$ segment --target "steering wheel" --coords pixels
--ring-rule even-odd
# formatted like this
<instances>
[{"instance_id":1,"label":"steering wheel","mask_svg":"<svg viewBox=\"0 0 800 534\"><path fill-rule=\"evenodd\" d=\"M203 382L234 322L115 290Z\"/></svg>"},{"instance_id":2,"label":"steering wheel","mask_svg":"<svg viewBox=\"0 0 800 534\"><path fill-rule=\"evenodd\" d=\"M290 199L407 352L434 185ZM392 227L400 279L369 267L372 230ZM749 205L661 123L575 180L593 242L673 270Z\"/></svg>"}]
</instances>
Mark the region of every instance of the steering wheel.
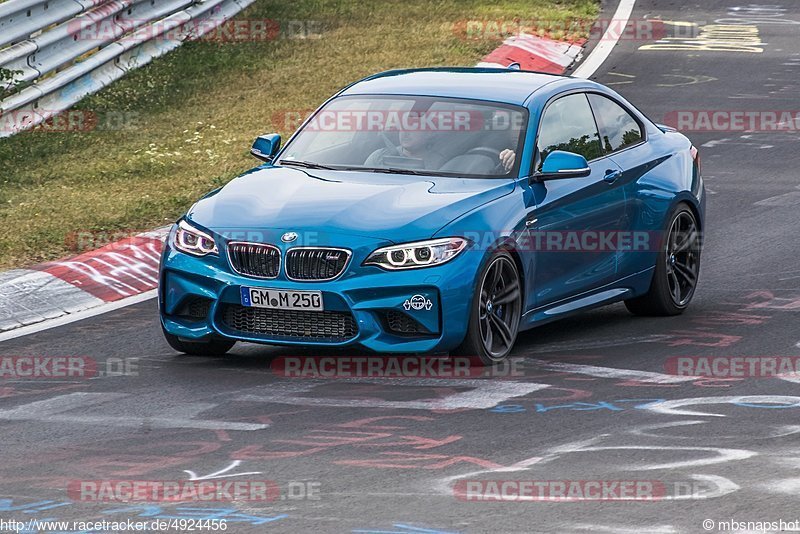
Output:
<instances>
[{"instance_id":1,"label":"steering wheel","mask_svg":"<svg viewBox=\"0 0 800 534\"><path fill-rule=\"evenodd\" d=\"M379 134L386 147L387 148L391 149L395 152L397 152L396 147L392 142L386 133L382 130L378 132L380 133Z\"/></svg>"},{"instance_id":2,"label":"steering wheel","mask_svg":"<svg viewBox=\"0 0 800 534\"><path fill-rule=\"evenodd\" d=\"M493 161L497 162L492 171L506 173L505 168L500 158L500 150L489 147L482 146L473 148L466 152L466 155L480 155L485 156L489 158Z\"/></svg>"}]
</instances>

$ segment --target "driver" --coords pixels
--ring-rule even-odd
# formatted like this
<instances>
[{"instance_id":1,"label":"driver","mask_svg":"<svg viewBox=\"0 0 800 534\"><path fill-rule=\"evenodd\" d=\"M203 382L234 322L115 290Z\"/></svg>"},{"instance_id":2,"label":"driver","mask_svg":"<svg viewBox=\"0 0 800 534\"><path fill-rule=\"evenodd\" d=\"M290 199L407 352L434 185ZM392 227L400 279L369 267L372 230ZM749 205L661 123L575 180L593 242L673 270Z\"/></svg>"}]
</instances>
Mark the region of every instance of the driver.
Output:
<instances>
[{"instance_id":1,"label":"driver","mask_svg":"<svg viewBox=\"0 0 800 534\"><path fill-rule=\"evenodd\" d=\"M388 147L376 150L365 161L364 166L372 168L392 167L397 165L386 161L393 157L402 157L413 158L421 161L421 168L428 170L435 170L441 168L447 158L433 147L434 133L429 131L419 130L404 130L399 133L400 146L394 147ZM516 152L511 149L504 149L499 154L499 163L506 172L510 172L514 167L516 160Z\"/></svg>"},{"instance_id":2,"label":"driver","mask_svg":"<svg viewBox=\"0 0 800 534\"><path fill-rule=\"evenodd\" d=\"M510 149L503 149L499 155L500 161L504 169L507 173L511 171L514 167L516 159L516 154L514 150Z\"/></svg>"},{"instance_id":3,"label":"driver","mask_svg":"<svg viewBox=\"0 0 800 534\"><path fill-rule=\"evenodd\" d=\"M399 156L421 160L423 169L434 170L440 168L447 158L433 148L434 132L421 130L400 130L399 135L400 146L394 147L388 147L376 150L365 161L364 166L373 168L392 167L392 163L386 163L386 159Z\"/></svg>"}]
</instances>

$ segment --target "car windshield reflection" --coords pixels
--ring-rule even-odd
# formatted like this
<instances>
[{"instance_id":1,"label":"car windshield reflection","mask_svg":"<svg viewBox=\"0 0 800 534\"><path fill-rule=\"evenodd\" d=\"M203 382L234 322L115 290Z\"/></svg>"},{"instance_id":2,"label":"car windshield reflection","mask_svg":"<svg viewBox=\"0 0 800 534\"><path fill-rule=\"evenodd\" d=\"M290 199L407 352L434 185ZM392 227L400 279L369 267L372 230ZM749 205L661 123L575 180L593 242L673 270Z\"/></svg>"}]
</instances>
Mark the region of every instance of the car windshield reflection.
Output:
<instances>
[{"instance_id":1,"label":"car windshield reflection","mask_svg":"<svg viewBox=\"0 0 800 534\"><path fill-rule=\"evenodd\" d=\"M518 176L521 150L528 118L527 110L522 107L504 104L467 100L418 96L387 97L373 96L336 98L308 120L282 153L279 165L375 172L487 178Z\"/></svg>"}]
</instances>

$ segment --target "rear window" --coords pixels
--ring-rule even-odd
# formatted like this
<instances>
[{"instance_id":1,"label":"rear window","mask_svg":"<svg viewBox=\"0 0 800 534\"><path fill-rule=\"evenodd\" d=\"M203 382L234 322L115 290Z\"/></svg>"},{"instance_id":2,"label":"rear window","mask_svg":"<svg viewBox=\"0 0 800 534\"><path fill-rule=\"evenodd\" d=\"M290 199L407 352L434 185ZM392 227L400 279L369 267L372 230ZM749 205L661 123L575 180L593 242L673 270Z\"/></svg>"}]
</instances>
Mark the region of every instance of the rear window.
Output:
<instances>
[{"instance_id":1,"label":"rear window","mask_svg":"<svg viewBox=\"0 0 800 534\"><path fill-rule=\"evenodd\" d=\"M557 150L570 152L582 155L589 161L601 157L602 153L599 141L599 135L591 109L584 93L576 93L559 98L548 106L542 120L537 144L540 154L539 167L540 171L544 161L550 153Z\"/></svg>"},{"instance_id":2,"label":"rear window","mask_svg":"<svg viewBox=\"0 0 800 534\"><path fill-rule=\"evenodd\" d=\"M642 128L637 120L621 106L609 98L596 94L589 94L588 97L595 115L600 132L603 149L606 153L614 152L639 143L643 140Z\"/></svg>"}]
</instances>

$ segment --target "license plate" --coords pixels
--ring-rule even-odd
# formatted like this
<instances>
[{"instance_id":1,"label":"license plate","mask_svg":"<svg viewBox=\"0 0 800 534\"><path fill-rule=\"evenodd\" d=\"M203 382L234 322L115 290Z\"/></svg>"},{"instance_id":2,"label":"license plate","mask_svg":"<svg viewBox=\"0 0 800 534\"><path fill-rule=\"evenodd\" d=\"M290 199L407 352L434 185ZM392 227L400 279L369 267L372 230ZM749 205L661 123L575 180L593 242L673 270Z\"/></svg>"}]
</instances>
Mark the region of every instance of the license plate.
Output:
<instances>
[{"instance_id":1,"label":"license plate","mask_svg":"<svg viewBox=\"0 0 800 534\"><path fill-rule=\"evenodd\" d=\"M323 311L322 291L294 291L270 289L241 287L241 302L243 306L276 309Z\"/></svg>"}]
</instances>

